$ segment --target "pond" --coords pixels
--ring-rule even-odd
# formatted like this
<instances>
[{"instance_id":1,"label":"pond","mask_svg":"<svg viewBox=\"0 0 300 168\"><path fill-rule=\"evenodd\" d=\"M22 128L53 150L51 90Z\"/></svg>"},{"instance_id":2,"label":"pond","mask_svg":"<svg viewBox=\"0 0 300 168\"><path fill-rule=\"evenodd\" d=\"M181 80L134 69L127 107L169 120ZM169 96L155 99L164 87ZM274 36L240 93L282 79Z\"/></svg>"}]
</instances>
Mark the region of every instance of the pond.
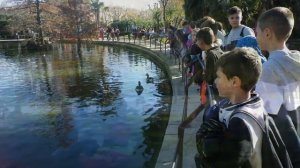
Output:
<instances>
[{"instance_id":1,"label":"pond","mask_svg":"<svg viewBox=\"0 0 300 168\"><path fill-rule=\"evenodd\" d=\"M138 52L114 46L84 45L81 58L75 52L75 46L71 44L56 44L52 52L44 52L30 53L22 51L18 46L6 43L0 45L0 158L1 168L96 168L131 168L154 167L158 156L168 121L171 104L172 92L170 83L165 72L154 63ZM139 80L144 89L139 96L135 90ZM153 82L146 81L146 72L153 78Z\"/></svg>"}]
</instances>

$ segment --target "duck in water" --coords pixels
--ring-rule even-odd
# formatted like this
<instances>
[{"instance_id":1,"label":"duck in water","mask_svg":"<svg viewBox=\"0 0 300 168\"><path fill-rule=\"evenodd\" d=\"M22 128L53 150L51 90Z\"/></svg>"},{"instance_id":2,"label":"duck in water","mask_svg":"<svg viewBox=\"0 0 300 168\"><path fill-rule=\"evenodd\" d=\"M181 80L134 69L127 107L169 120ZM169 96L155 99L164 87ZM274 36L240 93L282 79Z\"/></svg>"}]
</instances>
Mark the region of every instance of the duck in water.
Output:
<instances>
[{"instance_id":1,"label":"duck in water","mask_svg":"<svg viewBox=\"0 0 300 168\"><path fill-rule=\"evenodd\" d=\"M143 86L142 86L140 81L138 81L138 85L136 86L135 90L139 96L143 91L144 90Z\"/></svg>"},{"instance_id":2,"label":"duck in water","mask_svg":"<svg viewBox=\"0 0 300 168\"><path fill-rule=\"evenodd\" d=\"M154 78L153 77L149 77L149 75L150 74L146 73L147 79L146 77L146 82L149 83L153 83L154 82Z\"/></svg>"}]
</instances>

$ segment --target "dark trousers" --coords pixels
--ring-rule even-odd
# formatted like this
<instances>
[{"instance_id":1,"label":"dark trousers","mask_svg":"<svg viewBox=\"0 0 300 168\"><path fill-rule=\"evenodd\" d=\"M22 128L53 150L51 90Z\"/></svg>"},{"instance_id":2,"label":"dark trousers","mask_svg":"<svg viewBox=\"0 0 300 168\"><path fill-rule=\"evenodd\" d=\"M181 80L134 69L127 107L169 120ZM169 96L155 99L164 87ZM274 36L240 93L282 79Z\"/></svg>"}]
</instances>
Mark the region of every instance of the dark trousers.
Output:
<instances>
[{"instance_id":1,"label":"dark trousers","mask_svg":"<svg viewBox=\"0 0 300 168\"><path fill-rule=\"evenodd\" d=\"M279 131L282 138L285 144L293 165L293 167L300 168L300 139L297 133L296 128L298 125L298 115L296 110L294 111L287 112L287 111L283 105L282 105L278 114L279 115L269 115L273 117L273 118Z\"/></svg>"}]
</instances>

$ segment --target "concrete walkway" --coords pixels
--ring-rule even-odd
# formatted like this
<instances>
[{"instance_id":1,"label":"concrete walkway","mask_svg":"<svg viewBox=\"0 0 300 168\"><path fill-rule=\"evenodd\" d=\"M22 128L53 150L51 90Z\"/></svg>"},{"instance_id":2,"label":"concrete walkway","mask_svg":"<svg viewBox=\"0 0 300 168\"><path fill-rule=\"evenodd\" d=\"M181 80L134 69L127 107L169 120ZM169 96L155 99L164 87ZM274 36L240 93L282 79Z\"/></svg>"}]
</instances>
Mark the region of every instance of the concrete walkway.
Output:
<instances>
[{"instance_id":1,"label":"concrete walkway","mask_svg":"<svg viewBox=\"0 0 300 168\"><path fill-rule=\"evenodd\" d=\"M171 79L173 94L172 103L168 125L165 134L163 142L158 159L157 158L156 168L172 168L177 145L178 141L178 127L181 122L183 113L185 96L184 91L184 85L178 65L178 60L176 63L175 59L170 57L168 45L165 50L165 45L159 46L159 42L156 42L156 48L152 40L151 48L150 45L150 40L135 41L135 45L132 39L131 42L126 38L121 37L119 42L105 41L97 41L97 43L107 44L110 45L115 44L137 49L147 53L147 54L161 63L165 67L168 72ZM200 126L203 112L201 112L197 117L185 130L183 144L183 157L182 168L196 168L194 160L194 156L197 150L196 147L195 138L196 132ZM193 111L200 105L199 94L195 85L192 85L189 89L189 93L187 111L188 115Z\"/></svg>"}]
</instances>

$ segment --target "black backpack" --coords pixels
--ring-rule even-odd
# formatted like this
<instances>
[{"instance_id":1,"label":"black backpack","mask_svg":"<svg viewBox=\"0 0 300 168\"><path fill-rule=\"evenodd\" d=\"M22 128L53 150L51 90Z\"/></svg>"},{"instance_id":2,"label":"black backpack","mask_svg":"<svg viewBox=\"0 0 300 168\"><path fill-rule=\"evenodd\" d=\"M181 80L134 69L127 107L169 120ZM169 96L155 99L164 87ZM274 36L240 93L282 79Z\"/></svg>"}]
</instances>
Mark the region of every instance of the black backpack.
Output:
<instances>
[{"instance_id":1,"label":"black backpack","mask_svg":"<svg viewBox=\"0 0 300 168\"><path fill-rule=\"evenodd\" d=\"M241 109L237 111L232 113L230 118L234 115L238 113L242 113L248 116L254 120L260 127L263 131L262 136L263 134L262 141L262 150L261 148L262 156L262 168L293 168L292 163L291 161L285 145L278 130L272 117L267 114L264 114L264 123L259 122L252 114L244 110Z\"/></svg>"}]
</instances>

